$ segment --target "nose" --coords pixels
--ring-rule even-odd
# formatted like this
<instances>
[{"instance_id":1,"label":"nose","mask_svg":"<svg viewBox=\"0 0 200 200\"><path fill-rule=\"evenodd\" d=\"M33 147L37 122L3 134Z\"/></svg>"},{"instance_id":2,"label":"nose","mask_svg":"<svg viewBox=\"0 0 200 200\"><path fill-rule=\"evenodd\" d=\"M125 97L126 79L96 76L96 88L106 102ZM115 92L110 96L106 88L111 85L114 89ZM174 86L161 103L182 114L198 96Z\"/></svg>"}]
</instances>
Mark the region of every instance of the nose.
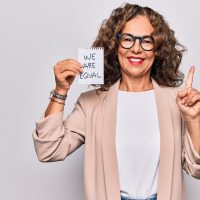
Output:
<instances>
[{"instance_id":1,"label":"nose","mask_svg":"<svg viewBox=\"0 0 200 200\"><path fill-rule=\"evenodd\" d=\"M137 40L136 38L135 43L131 49L131 51L135 53L136 54L140 53L142 49L141 48L140 42L138 38Z\"/></svg>"}]
</instances>

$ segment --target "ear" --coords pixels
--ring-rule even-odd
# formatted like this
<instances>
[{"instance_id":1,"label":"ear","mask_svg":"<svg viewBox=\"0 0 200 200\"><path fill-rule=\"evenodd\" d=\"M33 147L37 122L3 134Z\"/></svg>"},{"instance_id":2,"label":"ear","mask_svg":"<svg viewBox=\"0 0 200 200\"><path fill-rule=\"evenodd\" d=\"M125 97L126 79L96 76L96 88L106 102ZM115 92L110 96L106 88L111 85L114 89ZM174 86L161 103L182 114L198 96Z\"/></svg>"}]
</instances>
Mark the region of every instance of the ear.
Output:
<instances>
[{"instance_id":1,"label":"ear","mask_svg":"<svg viewBox=\"0 0 200 200\"><path fill-rule=\"evenodd\" d=\"M158 59L159 58L159 54L157 50L156 51L156 47L154 51L155 57L155 59Z\"/></svg>"}]
</instances>

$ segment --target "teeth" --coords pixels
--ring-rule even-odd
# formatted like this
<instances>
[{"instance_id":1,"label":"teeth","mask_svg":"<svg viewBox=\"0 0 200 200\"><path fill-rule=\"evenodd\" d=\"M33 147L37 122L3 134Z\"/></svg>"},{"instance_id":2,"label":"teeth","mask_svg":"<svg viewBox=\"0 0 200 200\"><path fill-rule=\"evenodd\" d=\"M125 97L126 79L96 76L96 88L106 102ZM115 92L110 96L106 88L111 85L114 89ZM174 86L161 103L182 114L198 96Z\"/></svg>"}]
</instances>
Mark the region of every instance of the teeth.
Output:
<instances>
[{"instance_id":1,"label":"teeth","mask_svg":"<svg viewBox=\"0 0 200 200\"><path fill-rule=\"evenodd\" d=\"M129 59L133 62L141 62L143 60L141 59L131 58Z\"/></svg>"}]
</instances>

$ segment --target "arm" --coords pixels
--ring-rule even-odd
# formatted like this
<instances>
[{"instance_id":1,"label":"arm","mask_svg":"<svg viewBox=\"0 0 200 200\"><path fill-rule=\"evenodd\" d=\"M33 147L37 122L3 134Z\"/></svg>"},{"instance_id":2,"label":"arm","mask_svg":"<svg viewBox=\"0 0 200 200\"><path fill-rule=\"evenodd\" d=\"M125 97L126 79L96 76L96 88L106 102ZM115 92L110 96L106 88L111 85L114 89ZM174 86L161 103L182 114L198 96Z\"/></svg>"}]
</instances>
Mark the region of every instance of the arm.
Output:
<instances>
[{"instance_id":1,"label":"arm","mask_svg":"<svg viewBox=\"0 0 200 200\"><path fill-rule=\"evenodd\" d=\"M59 100L53 97L52 97L46 110L44 117L48 117L47 116L61 112L65 111L64 110L65 101L64 100L60 100L59 98ZM63 95L67 95L68 90L60 90L56 88L55 91L57 93Z\"/></svg>"},{"instance_id":2,"label":"arm","mask_svg":"<svg viewBox=\"0 0 200 200\"><path fill-rule=\"evenodd\" d=\"M182 130L183 142L182 159L182 164L183 168L186 172L187 174L192 176L195 178L200 179L200 156L195 148L195 143L196 139L193 137L191 137L191 133L189 133L188 128L185 123L182 117ZM193 128L190 129L190 131L195 130L193 125ZM193 138L193 143L192 141ZM194 132L195 134L195 131Z\"/></svg>"},{"instance_id":3,"label":"arm","mask_svg":"<svg viewBox=\"0 0 200 200\"><path fill-rule=\"evenodd\" d=\"M85 131L85 122L84 101L81 95L77 102L73 111L67 118L63 123L64 100L57 98L52 97L50 102L45 113L44 118L36 123L36 128L33 134L33 138L36 152L39 160L43 162L63 160L67 156L84 143ZM61 95L66 95L77 74L82 72L81 64L76 61L71 59L67 59L57 63L54 69L55 78L56 82L56 87L55 92Z\"/></svg>"},{"instance_id":4,"label":"arm","mask_svg":"<svg viewBox=\"0 0 200 200\"><path fill-rule=\"evenodd\" d=\"M182 157L182 163L184 170L185 168L186 173L196 178L200 179L200 154L199 156L200 139L200 91L192 87L193 79L195 68L194 66L190 68L185 85L185 86L182 90L178 92L176 97L176 101L181 113L182 135L183 140L182 142L183 146Z\"/></svg>"},{"instance_id":5,"label":"arm","mask_svg":"<svg viewBox=\"0 0 200 200\"><path fill-rule=\"evenodd\" d=\"M38 158L41 162L54 161L64 160L65 158L79 147L84 143L85 133L85 121L84 100L83 95L81 95L78 100L71 114L63 121L63 112L58 112L50 115L40 120L36 124L36 128L33 134L34 145Z\"/></svg>"},{"instance_id":6,"label":"arm","mask_svg":"<svg viewBox=\"0 0 200 200\"><path fill-rule=\"evenodd\" d=\"M71 59L67 59L57 63L55 67L54 68L54 72L56 83L56 87L55 92L61 95L67 95L68 91L69 91L70 87L74 80L76 75L82 72L83 70L81 64L76 61ZM50 116L48 115L54 114L59 112L63 112L64 108L64 101L59 99L59 100L53 97L52 97L50 102L45 113L45 117Z\"/></svg>"},{"instance_id":7,"label":"arm","mask_svg":"<svg viewBox=\"0 0 200 200\"><path fill-rule=\"evenodd\" d=\"M192 121L190 122L185 122L186 126L186 128L189 134L194 147L194 149L199 155L200 157L200 116L198 117Z\"/></svg>"}]
</instances>

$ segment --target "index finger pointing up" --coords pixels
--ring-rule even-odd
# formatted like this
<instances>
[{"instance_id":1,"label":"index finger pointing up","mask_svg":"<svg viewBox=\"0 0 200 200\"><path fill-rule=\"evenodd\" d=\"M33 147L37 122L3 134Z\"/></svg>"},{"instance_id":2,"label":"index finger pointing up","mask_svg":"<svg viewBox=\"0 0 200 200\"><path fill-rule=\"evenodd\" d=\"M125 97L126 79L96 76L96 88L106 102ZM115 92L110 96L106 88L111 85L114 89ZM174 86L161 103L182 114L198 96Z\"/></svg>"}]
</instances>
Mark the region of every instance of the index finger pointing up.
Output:
<instances>
[{"instance_id":1,"label":"index finger pointing up","mask_svg":"<svg viewBox=\"0 0 200 200\"><path fill-rule=\"evenodd\" d=\"M189 88L192 87L194 73L195 71L195 67L194 66L190 67L190 68L187 78L185 86L185 88Z\"/></svg>"}]
</instances>

